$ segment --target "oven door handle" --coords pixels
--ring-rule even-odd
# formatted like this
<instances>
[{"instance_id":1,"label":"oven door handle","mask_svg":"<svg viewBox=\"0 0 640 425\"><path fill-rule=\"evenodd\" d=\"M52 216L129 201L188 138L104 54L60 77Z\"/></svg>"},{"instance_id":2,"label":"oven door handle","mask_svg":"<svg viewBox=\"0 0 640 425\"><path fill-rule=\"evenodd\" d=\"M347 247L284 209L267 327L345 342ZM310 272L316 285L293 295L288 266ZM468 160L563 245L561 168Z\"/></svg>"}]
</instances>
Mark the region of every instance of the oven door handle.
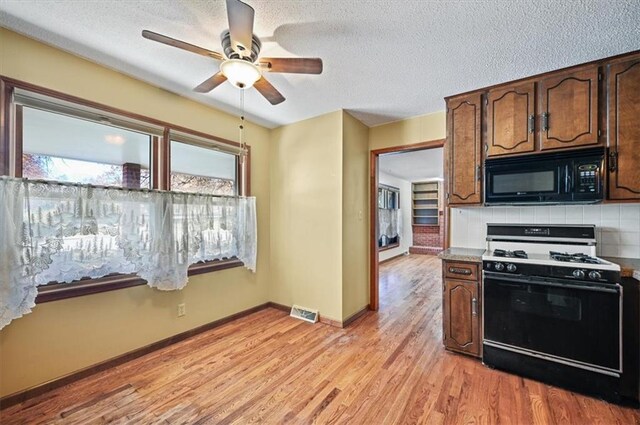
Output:
<instances>
[{"instance_id":1,"label":"oven door handle","mask_svg":"<svg viewBox=\"0 0 640 425\"><path fill-rule=\"evenodd\" d=\"M611 293L620 294L620 286L619 284L603 286L602 284L587 284L583 285L572 283L554 282L511 276L505 276L492 274L485 272L485 277L490 279L512 284L512 287L514 283L523 284L528 284L542 286L555 287L567 289L574 289Z\"/></svg>"}]
</instances>

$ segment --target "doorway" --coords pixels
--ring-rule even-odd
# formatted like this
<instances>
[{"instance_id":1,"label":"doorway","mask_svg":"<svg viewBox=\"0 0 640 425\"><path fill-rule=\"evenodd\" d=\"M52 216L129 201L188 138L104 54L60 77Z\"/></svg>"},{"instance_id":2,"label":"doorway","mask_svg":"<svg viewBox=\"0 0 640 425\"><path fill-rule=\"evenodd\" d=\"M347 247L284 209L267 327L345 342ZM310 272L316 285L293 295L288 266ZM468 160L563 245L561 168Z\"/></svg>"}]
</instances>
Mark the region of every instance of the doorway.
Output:
<instances>
[{"instance_id":1,"label":"doorway","mask_svg":"<svg viewBox=\"0 0 640 425\"><path fill-rule=\"evenodd\" d=\"M381 260L388 260L408 252L419 254L437 254L439 248L446 249L448 245L448 213L443 201L445 188L443 165L443 152L445 140L441 139L416 144L399 146L370 151L370 310L379 310L379 265ZM431 175L428 170L421 171L421 164L425 163L426 168L429 161L439 161L439 175Z\"/></svg>"}]
</instances>

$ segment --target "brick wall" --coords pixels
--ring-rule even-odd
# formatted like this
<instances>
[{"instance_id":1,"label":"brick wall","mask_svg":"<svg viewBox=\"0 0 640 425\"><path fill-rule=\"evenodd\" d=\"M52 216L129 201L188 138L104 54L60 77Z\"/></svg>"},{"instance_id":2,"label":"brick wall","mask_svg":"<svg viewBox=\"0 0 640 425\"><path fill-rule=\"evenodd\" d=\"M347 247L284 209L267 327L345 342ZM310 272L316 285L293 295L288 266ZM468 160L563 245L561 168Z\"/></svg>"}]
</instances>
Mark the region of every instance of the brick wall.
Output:
<instances>
[{"instance_id":1,"label":"brick wall","mask_svg":"<svg viewBox=\"0 0 640 425\"><path fill-rule=\"evenodd\" d=\"M413 232L413 246L409 248L410 253L419 254L436 254L443 250L444 232L444 226L412 226Z\"/></svg>"},{"instance_id":2,"label":"brick wall","mask_svg":"<svg viewBox=\"0 0 640 425\"><path fill-rule=\"evenodd\" d=\"M413 226L413 245L415 246L438 247L442 246L442 241L440 228L443 226Z\"/></svg>"}]
</instances>

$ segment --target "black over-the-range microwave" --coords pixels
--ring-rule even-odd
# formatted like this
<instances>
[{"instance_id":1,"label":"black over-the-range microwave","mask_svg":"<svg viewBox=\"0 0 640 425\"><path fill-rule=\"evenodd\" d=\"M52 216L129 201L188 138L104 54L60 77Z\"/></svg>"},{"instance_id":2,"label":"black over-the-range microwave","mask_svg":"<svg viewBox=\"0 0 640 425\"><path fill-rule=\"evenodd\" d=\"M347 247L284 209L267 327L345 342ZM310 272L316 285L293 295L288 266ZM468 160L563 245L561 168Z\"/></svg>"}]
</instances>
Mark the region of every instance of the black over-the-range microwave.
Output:
<instances>
[{"instance_id":1,"label":"black over-the-range microwave","mask_svg":"<svg viewBox=\"0 0 640 425\"><path fill-rule=\"evenodd\" d=\"M604 162L604 147L555 153L546 153L516 157L489 159L485 161L485 205L544 203L548 204L569 203L595 203L603 200Z\"/></svg>"}]
</instances>

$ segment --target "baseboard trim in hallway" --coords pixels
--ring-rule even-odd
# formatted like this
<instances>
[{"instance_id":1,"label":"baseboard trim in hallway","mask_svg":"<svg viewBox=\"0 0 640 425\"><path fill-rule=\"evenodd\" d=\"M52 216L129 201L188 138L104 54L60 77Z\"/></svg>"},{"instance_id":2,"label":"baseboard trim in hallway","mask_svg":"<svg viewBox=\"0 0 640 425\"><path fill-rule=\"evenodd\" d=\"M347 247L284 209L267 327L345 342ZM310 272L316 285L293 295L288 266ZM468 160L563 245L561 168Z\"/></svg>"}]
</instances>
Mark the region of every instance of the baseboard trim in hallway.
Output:
<instances>
[{"instance_id":1,"label":"baseboard trim in hallway","mask_svg":"<svg viewBox=\"0 0 640 425\"><path fill-rule=\"evenodd\" d=\"M384 260L379 261L379 265L385 264L392 261L397 259L403 256L405 256L405 253L401 253L391 257Z\"/></svg>"}]
</instances>

